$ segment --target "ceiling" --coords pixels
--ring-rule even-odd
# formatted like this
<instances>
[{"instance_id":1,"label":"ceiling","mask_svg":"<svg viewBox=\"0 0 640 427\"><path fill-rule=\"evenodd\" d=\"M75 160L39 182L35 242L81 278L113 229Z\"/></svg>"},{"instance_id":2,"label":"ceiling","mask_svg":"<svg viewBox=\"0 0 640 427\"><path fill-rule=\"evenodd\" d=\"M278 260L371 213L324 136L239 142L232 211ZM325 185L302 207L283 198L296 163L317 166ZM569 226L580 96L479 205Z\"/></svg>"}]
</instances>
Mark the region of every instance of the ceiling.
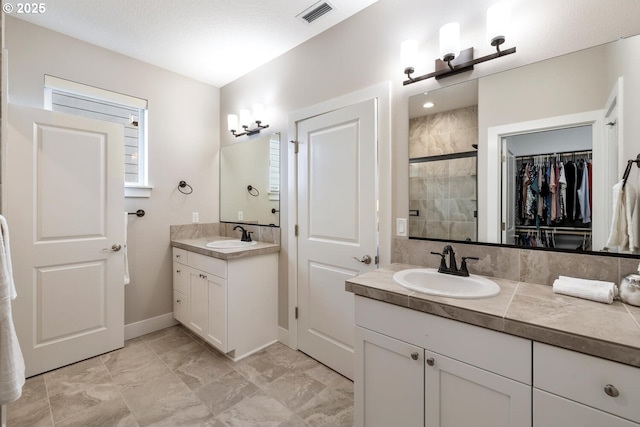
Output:
<instances>
[{"instance_id":1,"label":"ceiling","mask_svg":"<svg viewBox=\"0 0 640 427\"><path fill-rule=\"evenodd\" d=\"M12 15L41 26L175 72L215 86L221 87L268 62L377 1L369 0L226 0L47 0L45 13ZM311 23L305 22L300 16L323 3L328 3L334 9Z\"/></svg>"}]
</instances>

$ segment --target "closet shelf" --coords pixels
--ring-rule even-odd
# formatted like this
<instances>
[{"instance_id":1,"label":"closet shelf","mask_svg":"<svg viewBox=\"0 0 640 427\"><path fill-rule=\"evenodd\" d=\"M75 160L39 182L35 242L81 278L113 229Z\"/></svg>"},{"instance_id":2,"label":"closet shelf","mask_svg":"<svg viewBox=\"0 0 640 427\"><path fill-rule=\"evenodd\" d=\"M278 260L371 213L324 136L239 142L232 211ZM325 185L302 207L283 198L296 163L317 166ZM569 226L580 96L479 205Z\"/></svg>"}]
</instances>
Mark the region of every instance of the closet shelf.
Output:
<instances>
[{"instance_id":1,"label":"closet shelf","mask_svg":"<svg viewBox=\"0 0 640 427\"><path fill-rule=\"evenodd\" d=\"M591 227L565 227L543 226L538 227L536 226L515 226L516 231L535 231L540 230L549 231L553 231L560 234L568 234L583 235L586 233L592 233Z\"/></svg>"}]
</instances>

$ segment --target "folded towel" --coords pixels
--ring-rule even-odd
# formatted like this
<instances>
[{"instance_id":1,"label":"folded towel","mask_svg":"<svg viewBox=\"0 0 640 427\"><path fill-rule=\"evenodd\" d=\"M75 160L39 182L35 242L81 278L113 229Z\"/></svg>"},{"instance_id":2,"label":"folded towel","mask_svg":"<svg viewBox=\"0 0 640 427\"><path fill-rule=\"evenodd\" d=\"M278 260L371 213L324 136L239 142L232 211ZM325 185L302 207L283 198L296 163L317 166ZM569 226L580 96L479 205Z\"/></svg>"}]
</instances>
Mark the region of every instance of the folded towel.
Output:
<instances>
[{"instance_id":1,"label":"folded towel","mask_svg":"<svg viewBox=\"0 0 640 427\"><path fill-rule=\"evenodd\" d=\"M124 236L123 243L124 243L123 247L124 251L124 285L128 285L130 282L130 278L128 262L127 240L128 230L128 216L129 218L128 212L124 212Z\"/></svg>"},{"instance_id":2,"label":"folded towel","mask_svg":"<svg viewBox=\"0 0 640 427\"><path fill-rule=\"evenodd\" d=\"M565 295L611 304L617 294L617 288L614 283L610 282L573 278L564 276L560 276L560 278L555 280L553 284L553 292Z\"/></svg>"}]
</instances>

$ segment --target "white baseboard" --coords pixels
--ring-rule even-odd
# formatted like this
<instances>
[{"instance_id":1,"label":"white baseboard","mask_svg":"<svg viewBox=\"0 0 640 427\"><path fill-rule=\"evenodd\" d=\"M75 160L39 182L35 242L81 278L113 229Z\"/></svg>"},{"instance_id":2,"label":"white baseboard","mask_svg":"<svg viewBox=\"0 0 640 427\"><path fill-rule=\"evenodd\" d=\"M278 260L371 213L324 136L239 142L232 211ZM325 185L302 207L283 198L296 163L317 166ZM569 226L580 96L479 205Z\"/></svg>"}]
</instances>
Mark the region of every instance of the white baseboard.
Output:
<instances>
[{"instance_id":1,"label":"white baseboard","mask_svg":"<svg viewBox=\"0 0 640 427\"><path fill-rule=\"evenodd\" d=\"M133 323L125 325L124 330L124 339L128 340L172 326L177 325L178 323L173 316L173 312L165 314Z\"/></svg>"},{"instance_id":2,"label":"white baseboard","mask_svg":"<svg viewBox=\"0 0 640 427\"><path fill-rule=\"evenodd\" d=\"M283 344L289 346L289 330L285 329L281 327L278 327L278 341Z\"/></svg>"}]
</instances>

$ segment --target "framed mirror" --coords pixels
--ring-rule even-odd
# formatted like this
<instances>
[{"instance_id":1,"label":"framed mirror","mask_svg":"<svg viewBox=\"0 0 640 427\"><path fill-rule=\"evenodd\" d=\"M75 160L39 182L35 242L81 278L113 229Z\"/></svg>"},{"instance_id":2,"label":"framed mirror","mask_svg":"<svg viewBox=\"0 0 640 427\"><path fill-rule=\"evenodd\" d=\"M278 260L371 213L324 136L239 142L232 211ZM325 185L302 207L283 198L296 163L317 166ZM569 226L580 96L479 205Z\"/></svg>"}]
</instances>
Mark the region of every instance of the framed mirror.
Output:
<instances>
[{"instance_id":1,"label":"framed mirror","mask_svg":"<svg viewBox=\"0 0 640 427\"><path fill-rule=\"evenodd\" d=\"M640 150L637 140L640 132L631 126L640 112L637 90L640 85L640 62L634 59L640 50L640 35L592 48L410 97L409 102L409 166L410 176L409 237L414 238L488 243L525 247L539 247L586 252L633 253L628 247L609 245L608 240L612 222L613 186L621 180L627 161L635 158ZM634 165L630 179L635 185L640 174Z\"/></svg>"},{"instance_id":2,"label":"framed mirror","mask_svg":"<svg viewBox=\"0 0 640 427\"><path fill-rule=\"evenodd\" d=\"M280 226L280 133L265 134L222 147L220 155L220 222L244 223L257 225Z\"/></svg>"}]
</instances>

